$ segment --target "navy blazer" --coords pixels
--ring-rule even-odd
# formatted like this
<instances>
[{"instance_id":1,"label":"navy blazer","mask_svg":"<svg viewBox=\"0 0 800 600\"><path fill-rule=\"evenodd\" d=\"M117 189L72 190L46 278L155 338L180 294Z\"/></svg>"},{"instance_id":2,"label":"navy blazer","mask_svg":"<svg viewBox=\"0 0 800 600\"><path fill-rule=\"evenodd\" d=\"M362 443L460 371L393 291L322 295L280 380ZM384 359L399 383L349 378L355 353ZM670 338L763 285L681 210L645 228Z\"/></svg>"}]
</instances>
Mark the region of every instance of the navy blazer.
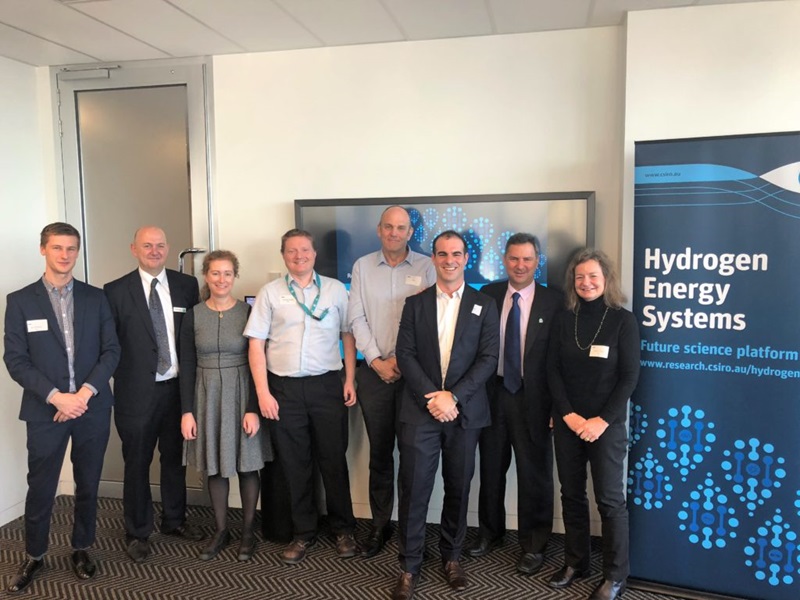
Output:
<instances>
[{"instance_id":1,"label":"navy blazer","mask_svg":"<svg viewBox=\"0 0 800 600\"><path fill-rule=\"evenodd\" d=\"M546 359L551 327L556 315L564 309L564 298L560 291L536 283L533 303L527 324L523 362L524 393L526 402L531 409L535 408L539 416L550 420L552 401L547 383ZM508 287L508 281L504 280L485 285L481 291L495 300L499 316L501 313Z\"/></svg>"},{"instance_id":2,"label":"navy blazer","mask_svg":"<svg viewBox=\"0 0 800 600\"><path fill-rule=\"evenodd\" d=\"M116 401L115 416L148 414L153 400L158 359L158 346L141 277L138 268L124 276L105 285L104 289L112 310L122 351L118 367L114 375ZM186 312L199 302L199 289L197 280L191 276L167 268L166 272L173 309L174 328L177 353L180 359L180 339L181 323Z\"/></svg>"},{"instance_id":3,"label":"navy blazer","mask_svg":"<svg viewBox=\"0 0 800 600\"><path fill-rule=\"evenodd\" d=\"M406 423L421 424L433 418L428 411L425 394L439 390L448 390L458 398L458 424L466 429L487 427L491 422L486 381L496 373L499 350L499 320L494 300L466 285L463 293L455 330L450 362L446 376L446 381L442 382L438 335L436 285L406 299L399 328L396 349L398 365L405 381L400 410L400 420Z\"/></svg>"},{"instance_id":4,"label":"navy blazer","mask_svg":"<svg viewBox=\"0 0 800 600\"><path fill-rule=\"evenodd\" d=\"M54 388L65 393L69 392L69 367L65 342L42 279L8 295L5 317L4 360L10 375L24 389L19 417L23 421L52 421L58 409L45 401ZM103 291L78 280L73 280L74 322L74 366L76 391L86 382L99 392L89 402L89 411L112 407L114 401L109 382L120 357L120 349L110 308Z\"/></svg>"}]
</instances>

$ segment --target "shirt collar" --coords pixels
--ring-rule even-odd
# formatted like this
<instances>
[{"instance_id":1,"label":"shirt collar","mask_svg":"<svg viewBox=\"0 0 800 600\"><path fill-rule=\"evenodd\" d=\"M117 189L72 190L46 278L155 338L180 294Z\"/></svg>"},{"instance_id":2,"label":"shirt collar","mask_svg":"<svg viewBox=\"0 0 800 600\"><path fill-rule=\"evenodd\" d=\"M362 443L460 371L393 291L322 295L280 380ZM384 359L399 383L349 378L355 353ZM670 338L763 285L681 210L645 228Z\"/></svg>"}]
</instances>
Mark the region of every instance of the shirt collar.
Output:
<instances>
[{"instance_id":1,"label":"shirt collar","mask_svg":"<svg viewBox=\"0 0 800 600\"><path fill-rule=\"evenodd\" d=\"M465 287L465 282L462 282L462 285L454 292L453 296L450 296L439 287L438 282L436 285L436 293L438 298L445 298L449 299L458 298L460 299L463 295Z\"/></svg>"},{"instance_id":2,"label":"shirt collar","mask_svg":"<svg viewBox=\"0 0 800 600\"><path fill-rule=\"evenodd\" d=\"M43 274L42 281L47 289L48 293L53 293L53 291L60 290L60 288L58 288L49 282ZM69 282L62 288L68 291L72 291L74 282L74 277L69 280Z\"/></svg>"},{"instance_id":3,"label":"shirt collar","mask_svg":"<svg viewBox=\"0 0 800 600\"><path fill-rule=\"evenodd\" d=\"M153 279L157 279L161 285L168 289L168 282L166 274L166 269L162 269L162 271L155 277L145 271L140 267L138 269L141 278L145 285L149 288Z\"/></svg>"},{"instance_id":4,"label":"shirt collar","mask_svg":"<svg viewBox=\"0 0 800 600\"><path fill-rule=\"evenodd\" d=\"M413 265L414 260L412 256L414 253L409 246L406 246L406 256L398 265L405 262L411 265ZM377 264L388 264L383 252L381 249L376 252L377 258Z\"/></svg>"},{"instance_id":5,"label":"shirt collar","mask_svg":"<svg viewBox=\"0 0 800 600\"><path fill-rule=\"evenodd\" d=\"M516 292L520 293L521 298L527 301L534 296L535 288L535 281L528 286L520 290L515 289L509 282L507 289L506 297L509 298Z\"/></svg>"}]
</instances>

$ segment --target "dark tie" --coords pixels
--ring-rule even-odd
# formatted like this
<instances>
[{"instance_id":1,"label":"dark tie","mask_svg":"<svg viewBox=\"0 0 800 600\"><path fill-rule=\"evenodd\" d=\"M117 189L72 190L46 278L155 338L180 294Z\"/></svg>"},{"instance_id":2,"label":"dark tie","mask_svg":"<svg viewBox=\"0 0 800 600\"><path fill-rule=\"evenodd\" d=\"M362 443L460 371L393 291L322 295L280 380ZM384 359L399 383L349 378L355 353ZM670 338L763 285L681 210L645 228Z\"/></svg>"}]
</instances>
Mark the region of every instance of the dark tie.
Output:
<instances>
[{"instance_id":1,"label":"dark tie","mask_svg":"<svg viewBox=\"0 0 800 600\"><path fill-rule=\"evenodd\" d=\"M512 394L518 392L522 385L521 374L520 310L519 302L520 296L519 292L514 292L512 296L512 304L507 317L505 332L503 375L504 387Z\"/></svg>"},{"instance_id":2,"label":"dark tie","mask_svg":"<svg viewBox=\"0 0 800 600\"><path fill-rule=\"evenodd\" d=\"M169 343L166 322L162 304L156 288L158 281L155 277L151 283L151 288L149 296L149 309L158 345L158 363L157 368L158 374L162 375L168 371L171 366Z\"/></svg>"}]
</instances>

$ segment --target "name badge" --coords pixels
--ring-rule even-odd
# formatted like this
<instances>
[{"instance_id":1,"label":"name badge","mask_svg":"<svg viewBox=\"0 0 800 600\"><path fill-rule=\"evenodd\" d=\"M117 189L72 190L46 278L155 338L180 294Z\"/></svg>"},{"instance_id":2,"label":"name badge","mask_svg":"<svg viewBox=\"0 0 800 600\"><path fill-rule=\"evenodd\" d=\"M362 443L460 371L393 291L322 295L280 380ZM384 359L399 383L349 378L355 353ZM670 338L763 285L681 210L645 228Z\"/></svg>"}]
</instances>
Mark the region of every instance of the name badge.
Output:
<instances>
[{"instance_id":1,"label":"name badge","mask_svg":"<svg viewBox=\"0 0 800 600\"><path fill-rule=\"evenodd\" d=\"M590 348L590 357L602 358L606 359L609 355L609 346L601 345L592 345Z\"/></svg>"},{"instance_id":2,"label":"name badge","mask_svg":"<svg viewBox=\"0 0 800 600\"><path fill-rule=\"evenodd\" d=\"M295 304L295 300L291 294L283 294L279 296L279 301L281 305L288 305Z\"/></svg>"},{"instance_id":3,"label":"name badge","mask_svg":"<svg viewBox=\"0 0 800 600\"><path fill-rule=\"evenodd\" d=\"M37 319L35 320L29 320L26 322L27 326L27 332L29 333L33 332L48 331L48 323L46 319Z\"/></svg>"},{"instance_id":4,"label":"name badge","mask_svg":"<svg viewBox=\"0 0 800 600\"><path fill-rule=\"evenodd\" d=\"M419 287L422 282L421 276L417 275L407 275L405 279L405 284L410 286Z\"/></svg>"},{"instance_id":5,"label":"name badge","mask_svg":"<svg viewBox=\"0 0 800 600\"><path fill-rule=\"evenodd\" d=\"M187 311L186 307L181 307L173 306L173 312L176 313L186 313Z\"/></svg>"},{"instance_id":6,"label":"name badge","mask_svg":"<svg viewBox=\"0 0 800 600\"><path fill-rule=\"evenodd\" d=\"M482 311L482 306L477 304L473 306L472 313L473 314L479 317Z\"/></svg>"}]
</instances>

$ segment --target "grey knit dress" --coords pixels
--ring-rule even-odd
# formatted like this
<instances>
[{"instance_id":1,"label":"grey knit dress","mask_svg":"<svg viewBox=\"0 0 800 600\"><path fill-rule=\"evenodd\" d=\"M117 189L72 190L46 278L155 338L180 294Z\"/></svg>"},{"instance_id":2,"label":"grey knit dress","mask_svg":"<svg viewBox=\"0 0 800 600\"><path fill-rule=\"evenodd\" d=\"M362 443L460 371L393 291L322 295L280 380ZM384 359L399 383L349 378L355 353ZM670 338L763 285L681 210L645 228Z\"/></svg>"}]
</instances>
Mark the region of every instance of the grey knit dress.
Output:
<instances>
[{"instance_id":1,"label":"grey knit dress","mask_svg":"<svg viewBox=\"0 0 800 600\"><path fill-rule=\"evenodd\" d=\"M214 311L203 302L195 306L185 317L181 329L181 383L182 413L193 412L197 425L197 438L185 441L183 462L209 475L219 475L228 479L238 472L248 472L262 469L264 463L273 459L268 427L263 423L256 435L251 438L244 433L242 422L245 412L259 412L248 361L248 340L242 335L251 309L246 303L238 301L233 307L223 312Z\"/></svg>"}]
</instances>

